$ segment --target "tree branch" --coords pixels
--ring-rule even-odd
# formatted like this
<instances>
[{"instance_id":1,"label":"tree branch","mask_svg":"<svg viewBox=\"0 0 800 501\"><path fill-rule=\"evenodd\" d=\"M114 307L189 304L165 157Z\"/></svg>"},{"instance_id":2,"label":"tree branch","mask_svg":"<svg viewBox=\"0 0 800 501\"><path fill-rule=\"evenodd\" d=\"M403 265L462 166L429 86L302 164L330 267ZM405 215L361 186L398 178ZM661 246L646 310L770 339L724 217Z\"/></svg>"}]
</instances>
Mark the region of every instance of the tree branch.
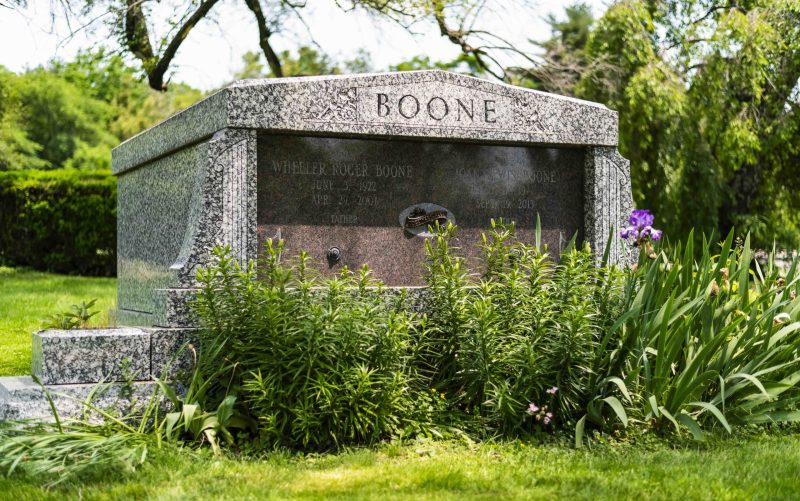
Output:
<instances>
[{"instance_id":1,"label":"tree branch","mask_svg":"<svg viewBox=\"0 0 800 501\"><path fill-rule=\"evenodd\" d=\"M199 21L203 19L219 0L203 0L198 7L186 20L172 38L164 51L160 56L156 56L150 41L147 20L142 8L143 0L127 0L127 6L125 14L125 38L127 47L143 64L150 87L156 90L165 91L167 87L164 82L164 76L182 43Z\"/></svg>"},{"instance_id":2,"label":"tree branch","mask_svg":"<svg viewBox=\"0 0 800 501\"><path fill-rule=\"evenodd\" d=\"M487 31L464 27L467 23L468 14L462 20L461 27L457 29L448 26L444 11L446 5L440 0L433 0L433 16L440 30L440 34L461 48L462 53L473 58L480 69L500 80L505 81L508 75L502 64L489 51L498 50L512 52L524 58L535 65L536 61L529 55L519 49L500 36ZM483 2L479 2L474 9L476 17L483 7ZM486 45L475 45L469 41L471 37L480 42L486 41Z\"/></svg>"},{"instance_id":3,"label":"tree branch","mask_svg":"<svg viewBox=\"0 0 800 501\"><path fill-rule=\"evenodd\" d=\"M440 30L440 34L461 48L461 52L465 55L474 57L475 60L479 67L497 78L502 80L505 76L495 73L483 59L484 53L470 45L467 40L468 32L448 27L444 15L444 8L442 4L437 2L434 8L434 17Z\"/></svg>"},{"instance_id":4,"label":"tree branch","mask_svg":"<svg viewBox=\"0 0 800 501\"><path fill-rule=\"evenodd\" d=\"M163 82L163 77L176 54L180 46L197 23L206 16L211 9L219 0L203 0L197 9L187 20L172 39L156 64L153 72L148 75L150 86L155 89L160 90L167 90Z\"/></svg>"},{"instance_id":5,"label":"tree branch","mask_svg":"<svg viewBox=\"0 0 800 501\"><path fill-rule=\"evenodd\" d=\"M269 39L272 34L267 25L266 19L260 5L260 0L245 0L246 5L251 11L256 19L259 33L259 43L269 66L272 72L276 77L280 77L284 76L280 59L269 43Z\"/></svg>"},{"instance_id":6,"label":"tree branch","mask_svg":"<svg viewBox=\"0 0 800 501\"><path fill-rule=\"evenodd\" d=\"M142 61L149 76L149 66L154 58L153 50L149 38L149 31L147 25L147 20L142 8L142 0L127 0L127 8L125 14L125 38L127 47L135 57Z\"/></svg>"}]
</instances>

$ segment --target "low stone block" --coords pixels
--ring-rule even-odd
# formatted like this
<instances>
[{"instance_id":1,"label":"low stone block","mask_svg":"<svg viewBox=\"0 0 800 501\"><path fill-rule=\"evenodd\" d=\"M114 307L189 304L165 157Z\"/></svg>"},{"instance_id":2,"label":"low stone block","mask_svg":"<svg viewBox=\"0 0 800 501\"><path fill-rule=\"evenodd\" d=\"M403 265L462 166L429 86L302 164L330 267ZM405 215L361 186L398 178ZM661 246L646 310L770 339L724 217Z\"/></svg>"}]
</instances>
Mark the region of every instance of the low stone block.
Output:
<instances>
[{"instance_id":1,"label":"low stone block","mask_svg":"<svg viewBox=\"0 0 800 501\"><path fill-rule=\"evenodd\" d=\"M100 414L89 412L84 403L92 394L91 405L121 415L125 415L140 409L147 404L155 389L155 382L136 382L131 384L121 383L103 384L101 389L95 384L49 385L45 387L61 419L82 417L85 413L91 421L98 422L102 421ZM11 376L9 377L0 377L0 421L28 419L41 419L53 422L52 410L45 394L45 390L29 376ZM165 404L161 397L161 406Z\"/></svg>"},{"instance_id":2,"label":"low stone block","mask_svg":"<svg viewBox=\"0 0 800 501\"><path fill-rule=\"evenodd\" d=\"M150 379L150 334L142 329L134 328L118 328L112 329L62 330L49 330L33 333L32 372L45 384L73 384Z\"/></svg>"}]
</instances>

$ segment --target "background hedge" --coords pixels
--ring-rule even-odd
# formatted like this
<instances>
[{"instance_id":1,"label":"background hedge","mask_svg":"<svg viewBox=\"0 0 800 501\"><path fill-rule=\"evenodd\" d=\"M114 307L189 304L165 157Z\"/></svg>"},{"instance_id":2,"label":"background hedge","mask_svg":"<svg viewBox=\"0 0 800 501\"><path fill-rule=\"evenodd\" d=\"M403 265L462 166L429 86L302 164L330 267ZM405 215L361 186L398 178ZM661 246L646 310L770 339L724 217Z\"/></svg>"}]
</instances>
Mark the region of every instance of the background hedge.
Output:
<instances>
[{"instance_id":1,"label":"background hedge","mask_svg":"<svg viewBox=\"0 0 800 501\"><path fill-rule=\"evenodd\" d=\"M7 265L28 266L37 269L70 274L113 276L116 272L116 179L109 173L61 169L46 171L31 170L0 172L0 262Z\"/></svg>"}]
</instances>

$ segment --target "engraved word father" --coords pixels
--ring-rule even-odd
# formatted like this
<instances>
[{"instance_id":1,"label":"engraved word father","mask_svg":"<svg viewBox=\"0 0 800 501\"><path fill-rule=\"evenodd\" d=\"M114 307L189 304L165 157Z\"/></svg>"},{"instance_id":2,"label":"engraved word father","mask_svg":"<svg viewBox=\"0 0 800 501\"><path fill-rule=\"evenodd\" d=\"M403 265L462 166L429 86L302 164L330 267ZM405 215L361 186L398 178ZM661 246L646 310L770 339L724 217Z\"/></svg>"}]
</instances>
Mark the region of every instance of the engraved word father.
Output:
<instances>
[{"instance_id":1,"label":"engraved word father","mask_svg":"<svg viewBox=\"0 0 800 501\"><path fill-rule=\"evenodd\" d=\"M456 121L469 120L470 122L481 121L487 123L496 123L496 101L487 99L477 101L473 99L464 100L455 98L448 102L445 98L437 96L432 97L426 101L419 99L415 96L410 94L403 95L395 102L389 99L389 94L377 93L377 113L379 117L388 117L398 115L405 119L410 120L416 117L421 113L426 114L432 119L439 121L449 116L454 117Z\"/></svg>"}]
</instances>

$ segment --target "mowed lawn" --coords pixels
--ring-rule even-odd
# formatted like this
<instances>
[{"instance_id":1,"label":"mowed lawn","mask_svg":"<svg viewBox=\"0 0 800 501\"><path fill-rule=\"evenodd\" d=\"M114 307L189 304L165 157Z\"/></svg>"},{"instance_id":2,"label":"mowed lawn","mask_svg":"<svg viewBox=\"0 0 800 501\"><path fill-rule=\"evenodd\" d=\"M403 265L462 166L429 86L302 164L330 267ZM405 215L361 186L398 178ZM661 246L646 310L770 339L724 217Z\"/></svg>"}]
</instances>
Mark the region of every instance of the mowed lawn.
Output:
<instances>
[{"instance_id":1,"label":"mowed lawn","mask_svg":"<svg viewBox=\"0 0 800 501\"><path fill-rule=\"evenodd\" d=\"M800 433L765 433L724 439L714 438L703 444L682 439L678 445L648 435L645 443L611 443L575 450L565 435L563 445L514 442L475 444L451 441L392 444L337 454L299 456L277 453L246 461L225 457L215 458L209 453L170 449L152 451L146 464L136 472L105 471L101 469L78 483L46 489L28 479L0 477L0 500L123 499L181 500L186 499L445 499L632 499L718 499L800 499ZM115 280L64 276L0 267L0 375L28 374L30 370L30 332L39 329L44 318L83 300L98 298L96 324L107 324L107 312L115 303Z\"/></svg>"},{"instance_id":2,"label":"mowed lawn","mask_svg":"<svg viewBox=\"0 0 800 501\"><path fill-rule=\"evenodd\" d=\"M492 500L523 499L637 500L787 500L800 498L800 438L795 435L726 440L702 447L687 445L676 449L663 442L643 446L619 445L577 450L564 446L523 446L518 442L476 445L448 442L380 446L376 449L301 458L274 454L262 460L241 461L179 452L161 453L138 472L124 476L99 473L79 486L58 487L47 492L28 482L0 478L0 499L27 500L52 499L148 499L159 500L274 499L439 500L480 499Z\"/></svg>"},{"instance_id":3,"label":"mowed lawn","mask_svg":"<svg viewBox=\"0 0 800 501\"><path fill-rule=\"evenodd\" d=\"M69 310L71 305L97 298L94 309L100 312L92 320L92 325L108 325L108 310L114 307L116 300L116 279L108 278L81 277L60 275L4 267L0 267L0 376L31 374L31 333L42 328L43 322L51 315Z\"/></svg>"}]
</instances>

